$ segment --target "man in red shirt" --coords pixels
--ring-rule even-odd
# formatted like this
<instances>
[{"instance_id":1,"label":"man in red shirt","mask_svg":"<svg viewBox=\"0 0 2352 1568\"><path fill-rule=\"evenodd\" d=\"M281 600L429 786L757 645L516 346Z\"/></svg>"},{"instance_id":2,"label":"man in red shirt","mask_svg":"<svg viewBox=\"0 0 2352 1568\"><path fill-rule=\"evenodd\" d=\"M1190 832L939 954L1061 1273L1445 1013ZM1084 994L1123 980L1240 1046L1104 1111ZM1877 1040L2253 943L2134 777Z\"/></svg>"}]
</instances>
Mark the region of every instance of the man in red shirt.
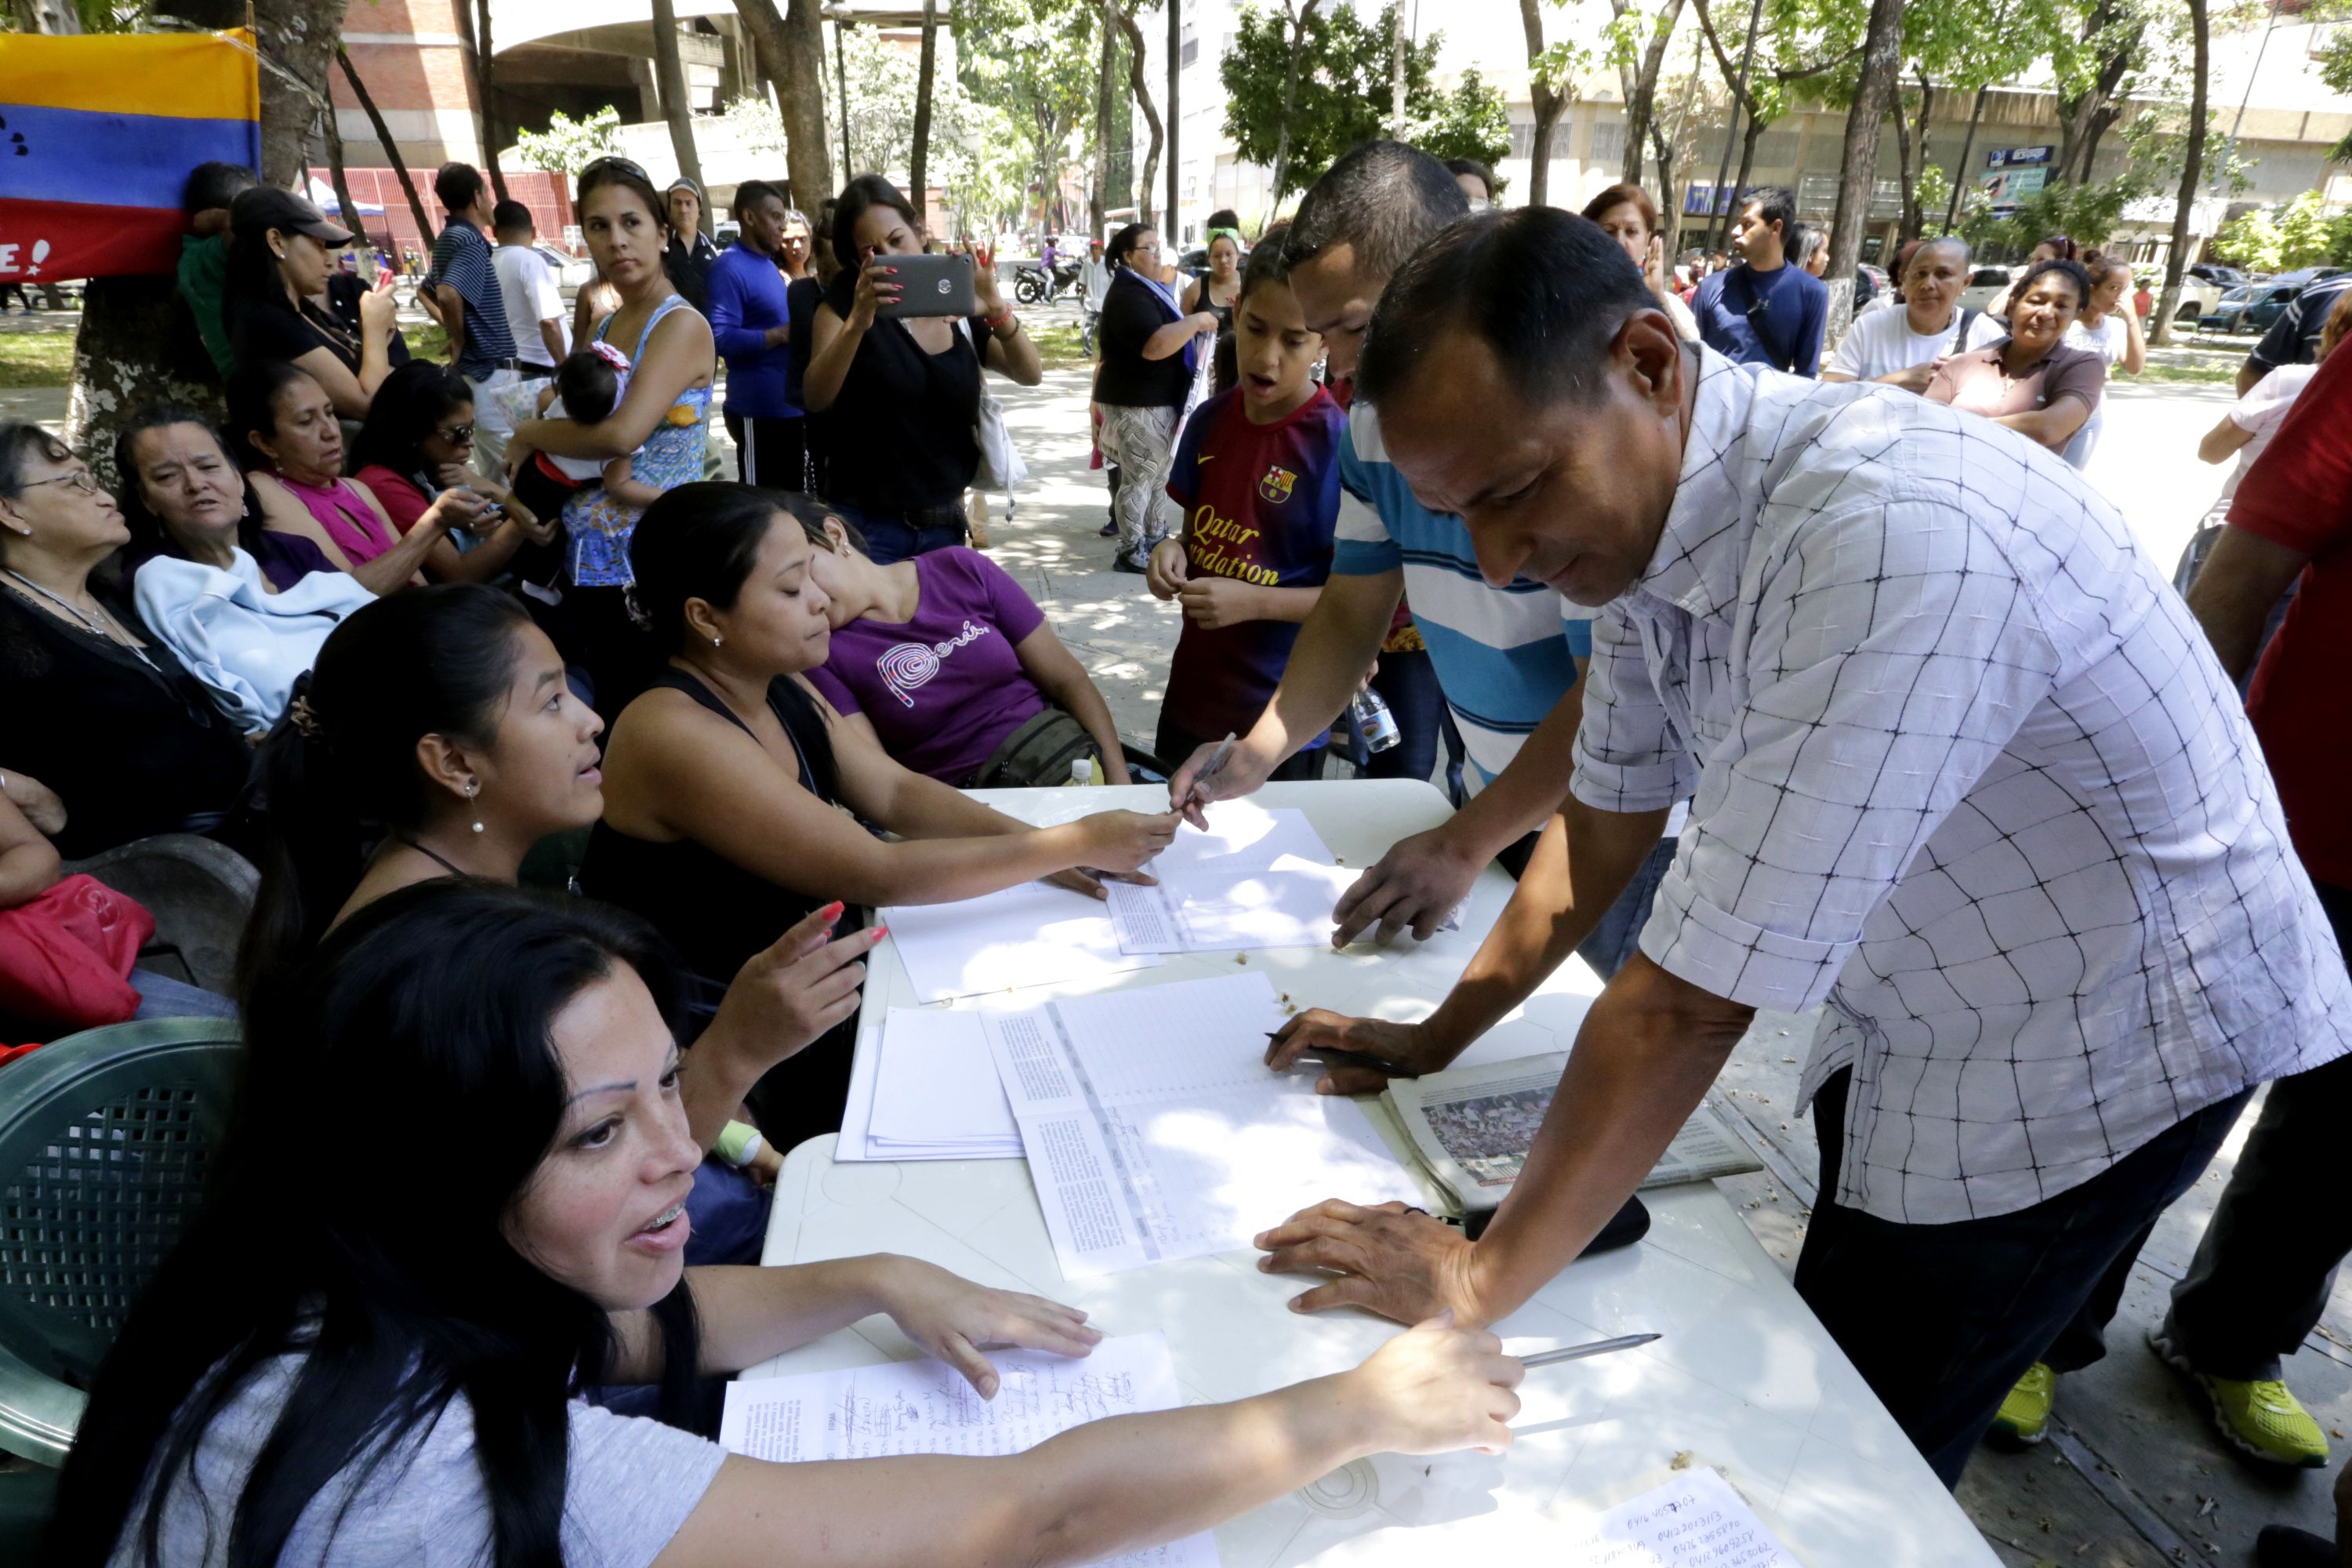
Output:
<instances>
[{"instance_id":1,"label":"man in red shirt","mask_svg":"<svg viewBox=\"0 0 2352 1568\"><path fill-rule=\"evenodd\" d=\"M2342 798L2352 772L2352 685L2342 673L2352 656L2352 353L2330 355L2237 491L2225 527L2188 597L2230 676L2241 679L2260 653L2247 709L2279 789L2290 836L2343 947L2352 946L2352 816ZM2281 1381L2281 1358L2295 1351L2320 1319L2336 1268L2352 1247L2352 1207L2311 1200L2337 1189L2341 1131L2352 1116L2352 1057L2275 1082L2165 1322L2150 1338L2159 1355L2197 1381L2210 1399L2223 1435L2242 1450L2276 1464L2321 1466L2328 1459L2325 1436ZM2259 641L2273 605L2298 579L2300 588L2266 651ZM2283 1547L2264 1534L2265 1562Z\"/></svg>"}]
</instances>

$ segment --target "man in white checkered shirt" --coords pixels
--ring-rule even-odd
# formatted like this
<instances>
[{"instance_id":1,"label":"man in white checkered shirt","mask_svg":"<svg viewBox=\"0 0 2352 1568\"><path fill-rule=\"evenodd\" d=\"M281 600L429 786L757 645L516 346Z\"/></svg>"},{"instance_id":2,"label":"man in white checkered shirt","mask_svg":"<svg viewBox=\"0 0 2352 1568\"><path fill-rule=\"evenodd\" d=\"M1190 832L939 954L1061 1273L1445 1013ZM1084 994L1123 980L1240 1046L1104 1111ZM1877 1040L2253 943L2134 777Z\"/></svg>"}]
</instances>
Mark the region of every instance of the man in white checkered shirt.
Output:
<instances>
[{"instance_id":1,"label":"man in white checkered shirt","mask_svg":"<svg viewBox=\"0 0 2352 1568\"><path fill-rule=\"evenodd\" d=\"M1472 217L1416 253L1382 296L1360 363L1359 395L1380 408L1391 456L1425 505L1464 516L1488 580L1529 575L1601 613L1565 822L1568 875L1527 880L1445 1006L1491 1026L1565 957L1633 870L1672 802L1695 791L1690 819L1634 959L1593 1005L1523 1177L1480 1241L1395 1206L1318 1205L1261 1238L1276 1271L1335 1270L1300 1306L1357 1303L1411 1322L1447 1307L1480 1323L1508 1314L1575 1256L1636 1188L1760 1008L1826 1008L1803 1079L1821 1131L1822 1189L1798 1267L1799 1289L1948 1485L2014 1382L2039 1362L2064 1371L2095 1358L2131 1260L2158 1216L2201 1172L2254 1086L2352 1049L2352 983L2284 830L2275 791L2234 694L2199 628L2115 510L2053 456L1990 422L1890 389L1819 386L1682 344L1608 236L1555 209Z\"/></svg>"}]
</instances>

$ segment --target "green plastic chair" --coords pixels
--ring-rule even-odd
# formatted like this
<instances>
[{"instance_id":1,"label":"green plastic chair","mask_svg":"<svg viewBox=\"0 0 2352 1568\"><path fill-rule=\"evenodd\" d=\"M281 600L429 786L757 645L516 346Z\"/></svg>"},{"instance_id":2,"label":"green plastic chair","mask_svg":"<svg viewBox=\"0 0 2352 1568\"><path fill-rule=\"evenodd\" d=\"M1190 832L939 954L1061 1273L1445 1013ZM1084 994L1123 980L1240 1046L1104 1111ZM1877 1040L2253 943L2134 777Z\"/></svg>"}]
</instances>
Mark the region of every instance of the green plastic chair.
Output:
<instances>
[{"instance_id":1,"label":"green plastic chair","mask_svg":"<svg viewBox=\"0 0 2352 1568\"><path fill-rule=\"evenodd\" d=\"M70 1036L0 1068L0 1449L50 1468L62 1465L87 1402L86 1390L132 1303L202 1201L215 1149L225 1130L243 1048L236 1024L217 1018L129 1022Z\"/></svg>"}]
</instances>

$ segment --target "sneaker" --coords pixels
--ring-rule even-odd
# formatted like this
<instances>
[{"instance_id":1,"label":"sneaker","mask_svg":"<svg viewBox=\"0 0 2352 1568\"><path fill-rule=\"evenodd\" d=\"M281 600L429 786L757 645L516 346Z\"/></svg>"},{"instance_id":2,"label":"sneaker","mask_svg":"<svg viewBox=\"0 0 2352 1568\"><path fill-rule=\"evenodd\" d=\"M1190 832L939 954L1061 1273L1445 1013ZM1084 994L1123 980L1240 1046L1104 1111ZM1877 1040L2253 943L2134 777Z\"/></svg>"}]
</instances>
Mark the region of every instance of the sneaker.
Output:
<instances>
[{"instance_id":1,"label":"sneaker","mask_svg":"<svg viewBox=\"0 0 2352 1568\"><path fill-rule=\"evenodd\" d=\"M2028 1370L2004 1399L1991 1423L1990 1436L2012 1443L2028 1447L2043 1441L2053 1409L2057 1373L2047 1363L2037 1362Z\"/></svg>"},{"instance_id":2,"label":"sneaker","mask_svg":"<svg viewBox=\"0 0 2352 1568\"><path fill-rule=\"evenodd\" d=\"M2168 1332L2168 1324L2150 1331L2148 1344L2161 1360L2193 1381L2209 1399L2217 1428L2227 1443L2257 1460L2289 1468L2324 1468L2329 1460L2328 1444L2318 1424L2302 1406L2282 1380L2229 1380L2200 1373L2182 1353Z\"/></svg>"},{"instance_id":3,"label":"sneaker","mask_svg":"<svg viewBox=\"0 0 2352 1568\"><path fill-rule=\"evenodd\" d=\"M1124 553L1115 556L1112 570L1117 573L1134 574L1148 574L1148 564Z\"/></svg>"}]
</instances>

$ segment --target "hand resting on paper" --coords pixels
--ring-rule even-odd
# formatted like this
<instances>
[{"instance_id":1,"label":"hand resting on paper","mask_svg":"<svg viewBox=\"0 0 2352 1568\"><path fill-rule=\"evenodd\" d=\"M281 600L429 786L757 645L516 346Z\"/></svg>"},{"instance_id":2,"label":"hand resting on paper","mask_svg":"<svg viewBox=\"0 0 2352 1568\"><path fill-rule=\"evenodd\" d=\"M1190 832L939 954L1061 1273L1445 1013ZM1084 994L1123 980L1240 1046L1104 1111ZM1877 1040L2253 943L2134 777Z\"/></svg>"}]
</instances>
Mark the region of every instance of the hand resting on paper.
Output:
<instances>
[{"instance_id":1,"label":"hand resting on paper","mask_svg":"<svg viewBox=\"0 0 2352 1568\"><path fill-rule=\"evenodd\" d=\"M1262 1272L1336 1275L1291 1300L1292 1310L1304 1312L1352 1304L1400 1322L1416 1322L1449 1310L1464 1323L1486 1322L1473 1275L1475 1247L1460 1230L1397 1202L1365 1207L1328 1199L1297 1214L1253 1240L1266 1255L1258 1261Z\"/></svg>"},{"instance_id":2,"label":"hand resting on paper","mask_svg":"<svg viewBox=\"0 0 2352 1568\"><path fill-rule=\"evenodd\" d=\"M1417 942L1431 939L1467 895L1485 862L1484 858L1464 848L1457 836L1441 826L1402 839L1358 879L1334 909L1333 947L1344 948L1378 923L1377 942L1385 945L1409 927Z\"/></svg>"},{"instance_id":3,"label":"hand resting on paper","mask_svg":"<svg viewBox=\"0 0 2352 1568\"><path fill-rule=\"evenodd\" d=\"M912 1342L961 1373L983 1398L993 1398L1001 1381L994 1367L981 1352L988 1348L1016 1347L1076 1357L1087 1356L1103 1335L1086 1324L1087 1312L1040 1297L983 1287L925 1261L893 1256L878 1260L886 1269L877 1284L883 1308Z\"/></svg>"},{"instance_id":4,"label":"hand resting on paper","mask_svg":"<svg viewBox=\"0 0 2352 1568\"><path fill-rule=\"evenodd\" d=\"M1332 1049L1348 1051L1412 1069L1411 1077L1439 1070L1450 1061L1450 1054L1439 1051L1422 1026L1341 1015L1316 1007L1291 1017L1274 1036L1264 1057L1266 1065L1276 1072L1288 1072L1301 1057ZM1366 1066L1332 1064L1317 1080L1317 1092L1328 1095L1378 1093L1394 1075Z\"/></svg>"}]
</instances>

